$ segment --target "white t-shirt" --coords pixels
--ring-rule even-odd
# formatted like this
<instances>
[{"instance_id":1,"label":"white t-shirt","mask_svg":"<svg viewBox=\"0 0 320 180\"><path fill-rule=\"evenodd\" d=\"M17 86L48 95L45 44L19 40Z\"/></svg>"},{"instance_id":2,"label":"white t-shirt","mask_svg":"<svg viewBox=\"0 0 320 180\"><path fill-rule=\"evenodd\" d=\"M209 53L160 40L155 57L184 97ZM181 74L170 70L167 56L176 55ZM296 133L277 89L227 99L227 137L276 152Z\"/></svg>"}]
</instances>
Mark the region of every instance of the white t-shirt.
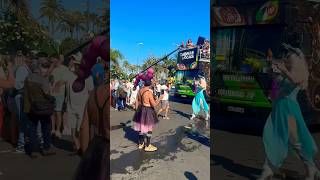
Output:
<instances>
[{"instance_id":1,"label":"white t-shirt","mask_svg":"<svg viewBox=\"0 0 320 180\"><path fill-rule=\"evenodd\" d=\"M54 80L54 83L56 83L63 80L64 76L66 76L69 72L70 74L70 70L66 67L67 66L61 65L60 66L56 68L52 71L52 75ZM63 96L61 97L65 96L65 85L63 85L59 88L58 92L52 94L55 96Z\"/></svg>"},{"instance_id":2,"label":"white t-shirt","mask_svg":"<svg viewBox=\"0 0 320 180\"><path fill-rule=\"evenodd\" d=\"M167 100L165 101L169 100L168 87L166 85L162 85L160 88L162 89L160 90L164 90L164 95L162 100Z\"/></svg>"},{"instance_id":3,"label":"white t-shirt","mask_svg":"<svg viewBox=\"0 0 320 180\"><path fill-rule=\"evenodd\" d=\"M23 87L24 89L24 84L25 80L27 77L31 72L31 71L27 65L23 65L18 67L15 73L15 88L18 90L22 89Z\"/></svg>"},{"instance_id":4,"label":"white t-shirt","mask_svg":"<svg viewBox=\"0 0 320 180\"><path fill-rule=\"evenodd\" d=\"M156 85L156 90L157 92L161 92L161 85L159 84Z\"/></svg>"},{"instance_id":5,"label":"white t-shirt","mask_svg":"<svg viewBox=\"0 0 320 180\"><path fill-rule=\"evenodd\" d=\"M63 76L63 81L67 82L66 83L67 89L67 108L68 112L72 112L83 113L85 106L89 97L89 94L94 88L93 78L90 76L85 81L85 87L81 92L77 93L74 92L72 88L73 83L77 78L77 77L74 73L69 71L68 73Z\"/></svg>"}]
</instances>

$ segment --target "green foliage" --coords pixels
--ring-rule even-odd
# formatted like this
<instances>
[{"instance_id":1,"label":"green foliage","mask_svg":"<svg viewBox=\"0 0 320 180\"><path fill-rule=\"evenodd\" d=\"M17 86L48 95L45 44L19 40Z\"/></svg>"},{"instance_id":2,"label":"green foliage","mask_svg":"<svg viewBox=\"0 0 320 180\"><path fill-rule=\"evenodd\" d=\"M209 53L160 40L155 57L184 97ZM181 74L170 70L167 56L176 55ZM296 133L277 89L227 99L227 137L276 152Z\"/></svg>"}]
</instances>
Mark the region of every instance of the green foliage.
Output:
<instances>
[{"instance_id":1,"label":"green foliage","mask_svg":"<svg viewBox=\"0 0 320 180\"><path fill-rule=\"evenodd\" d=\"M60 51L61 54L65 54L69 52L73 49L77 47L78 45L79 47L79 43L74 39L69 37L64 39L63 39L59 47Z\"/></svg>"},{"instance_id":2,"label":"green foliage","mask_svg":"<svg viewBox=\"0 0 320 180\"><path fill-rule=\"evenodd\" d=\"M8 11L2 13L0 20L0 40L1 38L0 45L0 50L2 53L6 52L10 53L14 53L18 50L22 50L26 52L32 50L37 50L39 51L49 49L55 49L52 40L42 28L42 27L37 24L33 19L29 17L25 17L25 19L18 19L18 16L13 12L8 10ZM30 23L25 23L27 21Z\"/></svg>"}]
</instances>

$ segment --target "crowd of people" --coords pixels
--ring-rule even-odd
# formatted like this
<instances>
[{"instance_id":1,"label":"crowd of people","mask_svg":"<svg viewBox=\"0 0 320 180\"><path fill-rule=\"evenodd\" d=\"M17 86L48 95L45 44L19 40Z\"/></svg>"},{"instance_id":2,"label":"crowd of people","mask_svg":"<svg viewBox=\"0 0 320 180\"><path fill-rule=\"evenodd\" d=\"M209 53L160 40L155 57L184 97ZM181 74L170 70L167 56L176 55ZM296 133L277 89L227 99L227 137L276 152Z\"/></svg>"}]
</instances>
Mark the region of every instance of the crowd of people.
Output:
<instances>
[{"instance_id":1,"label":"crowd of people","mask_svg":"<svg viewBox=\"0 0 320 180\"><path fill-rule=\"evenodd\" d=\"M55 54L48 56L46 53L28 52L17 51L14 55L1 55L0 78L0 138L9 142L14 146L17 153L25 153L32 158L37 158L34 152L39 150L43 156L54 155L56 152L51 148L53 137L61 138L63 134L67 134L71 132L75 154L76 153L82 154L86 149L81 148L80 136L87 109L86 105L90 96L95 88L105 83L106 74L105 67L105 62L98 58L96 64L92 70L92 76L86 79L85 84L85 88L80 92L73 92L72 85L77 76L77 72L82 60L82 54L79 52L65 59L63 55Z\"/></svg>"},{"instance_id":2,"label":"crowd of people","mask_svg":"<svg viewBox=\"0 0 320 180\"><path fill-rule=\"evenodd\" d=\"M122 111L127 111L129 107L131 109L136 109L137 96L139 91L143 86L142 84L141 84L137 86L134 85L135 79L131 81L127 80L111 79L110 84L111 98L111 105L115 110ZM169 92L171 88L171 83L166 80L152 80L152 83L151 88L152 88L155 99L159 99L161 95L163 95L163 99L161 100L159 110L157 114L159 117L163 111L165 112L164 119L169 119L168 115L169 105Z\"/></svg>"},{"instance_id":3,"label":"crowd of people","mask_svg":"<svg viewBox=\"0 0 320 180\"><path fill-rule=\"evenodd\" d=\"M202 57L205 57L210 58L210 41L207 39L205 39L203 44L199 45L200 51L202 55ZM186 44L185 46L183 41L180 46L179 47L179 48L184 49L194 48L198 46L196 44L195 46L190 38L186 43Z\"/></svg>"}]
</instances>

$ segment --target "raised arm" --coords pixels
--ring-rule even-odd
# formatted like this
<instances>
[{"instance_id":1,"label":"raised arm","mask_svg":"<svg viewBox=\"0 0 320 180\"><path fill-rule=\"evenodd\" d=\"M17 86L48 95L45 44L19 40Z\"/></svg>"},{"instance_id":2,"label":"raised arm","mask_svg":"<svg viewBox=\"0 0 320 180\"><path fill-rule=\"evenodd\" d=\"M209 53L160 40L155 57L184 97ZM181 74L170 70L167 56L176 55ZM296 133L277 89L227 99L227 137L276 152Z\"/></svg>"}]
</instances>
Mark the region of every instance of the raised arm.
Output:
<instances>
[{"instance_id":1,"label":"raised arm","mask_svg":"<svg viewBox=\"0 0 320 180\"><path fill-rule=\"evenodd\" d=\"M159 101L163 99L163 95L161 95L159 99L155 100L153 96L152 92L147 92L147 95L146 95L149 100L149 102L152 107L155 107L161 102Z\"/></svg>"}]
</instances>

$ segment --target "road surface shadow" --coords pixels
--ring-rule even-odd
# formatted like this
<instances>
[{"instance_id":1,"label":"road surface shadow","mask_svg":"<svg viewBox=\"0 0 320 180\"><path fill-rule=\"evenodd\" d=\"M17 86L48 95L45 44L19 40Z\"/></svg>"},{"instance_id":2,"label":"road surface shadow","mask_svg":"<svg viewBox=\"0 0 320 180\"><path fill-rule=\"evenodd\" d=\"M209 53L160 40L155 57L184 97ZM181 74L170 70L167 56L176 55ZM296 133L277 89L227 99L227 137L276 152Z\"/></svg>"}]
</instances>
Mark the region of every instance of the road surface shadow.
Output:
<instances>
[{"instance_id":1,"label":"road surface shadow","mask_svg":"<svg viewBox=\"0 0 320 180\"><path fill-rule=\"evenodd\" d=\"M74 151L73 144L71 140L67 140L62 138L58 138L54 137L53 139L52 137L52 142L53 146L57 147L56 148L71 152L73 152Z\"/></svg>"},{"instance_id":2,"label":"road surface shadow","mask_svg":"<svg viewBox=\"0 0 320 180\"><path fill-rule=\"evenodd\" d=\"M198 178L191 172L186 171L184 174L187 179L190 180L198 180Z\"/></svg>"},{"instance_id":3,"label":"road surface shadow","mask_svg":"<svg viewBox=\"0 0 320 180\"><path fill-rule=\"evenodd\" d=\"M188 120L191 116L191 115L181 111L171 109L173 110L170 110L178 114L178 115L182 115L180 116L187 118Z\"/></svg>"},{"instance_id":4,"label":"road surface shadow","mask_svg":"<svg viewBox=\"0 0 320 180\"><path fill-rule=\"evenodd\" d=\"M264 124L254 118L244 117L234 117L228 116L230 117L224 116L213 116L211 120L212 120L211 128L214 129L232 132L242 134L256 136L261 136L263 131Z\"/></svg>"},{"instance_id":5,"label":"road surface shadow","mask_svg":"<svg viewBox=\"0 0 320 180\"><path fill-rule=\"evenodd\" d=\"M187 104L192 104L192 102L193 98L184 98L180 97L170 96L169 99L169 101L178 103Z\"/></svg>"},{"instance_id":6,"label":"road surface shadow","mask_svg":"<svg viewBox=\"0 0 320 180\"><path fill-rule=\"evenodd\" d=\"M118 158L110 160L111 168L111 173L125 174L129 172L125 169L131 166L133 171L139 170L142 165L148 164L152 160L156 160L173 161L177 158L175 153L182 151L190 152L194 151L199 147L184 144L180 141L186 136L185 132L182 126L176 129L175 134L169 135L159 142L152 143L159 148L156 152L145 152L142 150L135 150L128 153L121 154ZM138 135L133 129L129 127L124 128L125 134L125 138L133 142L137 143Z\"/></svg>"},{"instance_id":7,"label":"road surface shadow","mask_svg":"<svg viewBox=\"0 0 320 180\"><path fill-rule=\"evenodd\" d=\"M138 143L139 134L135 131L135 130L128 126L124 126L123 129L123 130L125 133L124 139L125 138L129 140L132 142L136 143L137 145Z\"/></svg>"},{"instance_id":8,"label":"road surface shadow","mask_svg":"<svg viewBox=\"0 0 320 180\"><path fill-rule=\"evenodd\" d=\"M226 170L233 173L246 178L250 180L255 180L261 173L262 172L261 169L251 168L253 167L244 166L240 164L235 163L234 161L221 156L215 155L211 155L211 159L213 162L212 166L221 166Z\"/></svg>"},{"instance_id":9,"label":"road surface shadow","mask_svg":"<svg viewBox=\"0 0 320 180\"><path fill-rule=\"evenodd\" d=\"M188 138L192 139L192 140L196 141L205 146L210 147L210 140L209 138L202 135L198 133L194 133L190 132L187 131L186 133Z\"/></svg>"}]
</instances>

